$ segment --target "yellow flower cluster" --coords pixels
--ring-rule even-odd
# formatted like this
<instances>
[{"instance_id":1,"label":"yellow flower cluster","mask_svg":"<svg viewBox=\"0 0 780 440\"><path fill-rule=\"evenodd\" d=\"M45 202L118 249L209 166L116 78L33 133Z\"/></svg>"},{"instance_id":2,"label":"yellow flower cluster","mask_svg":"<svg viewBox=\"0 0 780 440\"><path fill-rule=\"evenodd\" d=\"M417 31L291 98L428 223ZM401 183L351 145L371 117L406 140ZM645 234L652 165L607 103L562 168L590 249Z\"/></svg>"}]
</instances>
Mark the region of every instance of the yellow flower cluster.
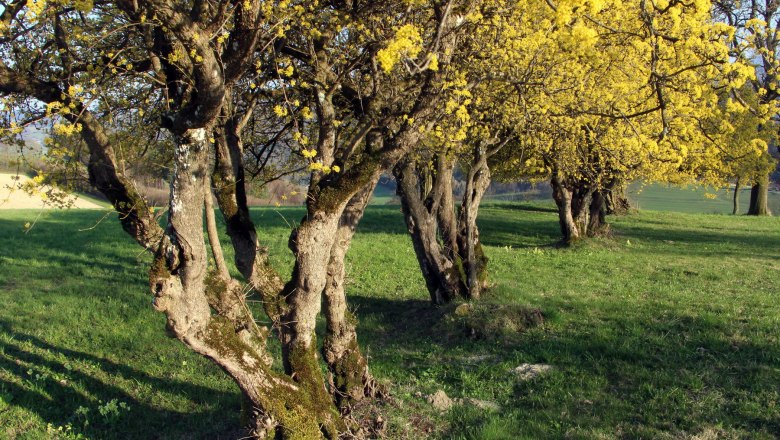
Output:
<instances>
[{"instance_id":1,"label":"yellow flower cluster","mask_svg":"<svg viewBox=\"0 0 780 440\"><path fill-rule=\"evenodd\" d=\"M320 171L325 174L329 174L331 172L338 173L341 171L340 167L336 165L330 166L324 165L320 162L312 162L308 168L312 171Z\"/></svg>"},{"instance_id":2,"label":"yellow flower cluster","mask_svg":"<svg viewBox=\"0 0 780 440\"><path fill-rule=\"evenodd\" d=\"M422 38L418 28L410 23L401 27L396 31L394 39L384 48L377 52L377 60L385 73L389 73L393 68L403 57L416 58L422 50ZM438 67L438 59L436 64Z\"/></svg>"}]
</instances>

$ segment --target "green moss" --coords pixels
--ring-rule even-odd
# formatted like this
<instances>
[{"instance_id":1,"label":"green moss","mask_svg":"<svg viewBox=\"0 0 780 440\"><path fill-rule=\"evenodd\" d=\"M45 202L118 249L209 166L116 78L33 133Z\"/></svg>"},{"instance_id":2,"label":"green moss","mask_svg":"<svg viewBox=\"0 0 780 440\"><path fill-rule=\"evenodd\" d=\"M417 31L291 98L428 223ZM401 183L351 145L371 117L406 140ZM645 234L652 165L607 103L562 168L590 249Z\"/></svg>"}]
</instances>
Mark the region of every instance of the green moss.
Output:
<instances>
[{"instance_id":1,"label":"green moss","mask_svg":"<svg viewBox=\"0 0 780 440\"><path fill-rule=\"evenodd\" d=\"M239 210L234 197L234 189L235 183L225 178L224 174L221 171L217 170L212 174L212 180L214 187L217 190L215 192L219 207L223 214L227 218L231 218L237 215Z\"/></svg>"},{"instance_id":2,"label":"green moss","mask_svg":"<svg viewBox=\"0 0 780 440\"><path fill-rule=\"evenodd\" d=\"M331 213L335 212L337 207L348 200L354 194L359 190L370 183L378 165L378 161L374 158L367 157L362 162L358 163L352 168L345 171L338 179L337 185L333 185L325 186L315 195L316 201L314 209L323 211L327 213Z\"/></svg>"},{"instance_id":3,"label":"green moss","mask_svg":"<svg viewBox=\"0 0 780 440\"><path fill-rule=\"evenodd\" d=\"M343 429L343 423L336 409L330 396L326 391L322 374L316 355L316 340L313 340L309 347L299 344L294 344L290 347L289 356L289 361L295 380L301 388L301 393L297 403L310 411L309 414L320 414L322 418L330 419L331 423L320 427L327 438L338 438L338 431Z\"/></svg>"},{"instance_id":4,"label":"green moss","mask_svg":"<svg viewBox=\"0 0 780 440\"><path fill-rule=\"evenodd\" d=\"M226 358L232 358L249 371L253 370L258 371L263 370L268 375L265 364L261 361L261 357L254 348L248 345L237 335L235 324L223 316L215 315L212 316L204 335L204 341L221 355ZM253 363L248 363L244 355L246 353L252 355L255 359Z\"/></svg>"},{"instance_id":5,"label":"green moss","mask_svg":"<svg viewBox=\"0 0 780 440\"><path fill-rule=\"evenodd\" d=\"M219 305L221 296L226 292L228 287L227 284L223 278L213 270L210 270L205 279L205 294L210 305L219 310L218 304Z\"/></svg>"},{"instance_id":6,"label":"green moss","mask_svg":"<svg viewBox=\"0 0 780 440\"><path fill-rule=\"evenodd\" d=\"M465 285L467 282L467 276L465 271L465 267L464 267L462 258L458 255L456 255L453 262L455 271L454 270L453 275L456 275Z\"/></svg>"},{"instance_id":7,"label":"green moss","mask_svg":"<svg viewBox=\"0 0 780 440\"><path fill-rule=\"evenodd\" d=\"M171 272L167 265L165 258L160 251L153 260L153 261L149 271L149 279L151 283L155 283L162 279L166 279L171 276Z\"/></svg>"},{"instance_id":8,"label":"green moss","mask_svg":"<svg viewBox=\"0 0 780 440\"><path fill-rule=\"evenodd\" d=\"M337 439L340 419L332 403L325 392L323 385L318 386L311 380L298 382L299 389L297 392L288 388L265 391L261 397L261 401L257 403L262 411L272 416L279 424L279 437L292 440L320 440L323 436L323 430L327 438ZM205 335L205 342L223 356L235 359L250 372L254 369L263 376L270 377L275 375L261 361L249 366L243 358L243 352L253 353L253 349L245 344L236 334L233 324L226 318L219 316L213 316ZM247 398L242 403L242 423L251 425L252 406L256 404ZM296 357L296 363L307 367L299 369L301 373L298 377L311 377L311 373L304 373L306 369L316 365L316 361L308 363L302 353Z\"/></svg>"},{"instance_id":9,"label":"green moss","mask_svg":"<svg viewBox=\"0 0 780 440\"><path fill-rule=\"evenodd\" d=\"M262 298L263 302L263 307L266 314L272 321L276 322L280 321L286 312L287 306L284 298L288 296L289 292L286 288L281 292L263 290L258 292ZM261 278L266 279L271 279L277 275L273 268L266 262L266 264L255 266L257 271L259 266L263 272Z\"/></svg>"},{"instance_id":10,"label":"green moss","mask_svg":"<svg viewBox=\"0 0 780 440\"><path fill-rule=\"evenodd\" d=\"M366 371L367 364L361 353L356 339L354 337L350 342L344 354L332 367L332 372L336 389L337 404L341 407L346 406L353 402L362 398L364 394L364 375Z\"/></svg>"},{"instance_id":11,"label":"green moss","mask_svg":"<svg viewBox=\"0 0 780 440\"><path fill-rule=\"evenodd\" d=\"M308 440L321 439L324 431L326 437L336 439L338 435L340 418L324 388L316 360L307 349L293 350L292 362L297 366L295 377L299 388L297 392L287 388L264 391L259 405L262 412L269 414L279 422L279 436L285 439ZM237 335L233 323L221 316L213 316L204 336L205 342L222 356L236 360L245 369L251 373L253 369L264 376L270 377L276 375L259 361L249 366L242 354L255 352L252 348L246 345ZM246 400L242 405L243 422L248 423L251 416L253 402Z\"/></svg>"},{"instance_id":12,"label":"green moss","mask_svg":"<svg viewBox=\"0 0 780 440\"><path fill-rule=\"evenodd\" d=\"M477 275L480 286L486 286L487 284L488 271L487 268L489 259L484 253L483 248L481 242L477 242L475 246L476 268Z\"/></svg>"}]
</instances>

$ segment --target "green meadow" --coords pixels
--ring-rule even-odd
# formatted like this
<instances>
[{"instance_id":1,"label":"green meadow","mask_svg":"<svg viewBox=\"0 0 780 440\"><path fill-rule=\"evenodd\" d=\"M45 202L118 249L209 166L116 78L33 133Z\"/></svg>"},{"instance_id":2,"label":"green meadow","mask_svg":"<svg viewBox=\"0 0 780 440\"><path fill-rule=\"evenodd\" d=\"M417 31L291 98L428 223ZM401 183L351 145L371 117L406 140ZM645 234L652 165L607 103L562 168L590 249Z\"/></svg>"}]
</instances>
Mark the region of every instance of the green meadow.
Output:
<instances>
[{"instance_id":1,"label":"green meadow","mask_svg":"<svg viewBox=\"0 0 780 440\"><path fill-rule=\"evenodd\" d=\"M688 213L729 214L733 213L733 188L723 188L719 189L696 186L690 186L683 188L674 187L658 184L634 184L629 187L628 196L640 210L650 210L671 211ZM747 212L750 198L750 186L740 189L739 202L739 213L743 214ZM768 197L768 206L771 212L780 215L780 192L770 191Z\"/></svg>"},{"instance_id":2,"label":"green meadow","mask_svg":"<svg viewBox=\"0 0 780 440\"><path fill-rule=\"evenodd\" d=\"M555 245L559 237L556 215L549 202L489 203L481 209L480 228L490 262L492 289L462 318L452 308L432 308L397 206L370 206L348 256L348 296L360 321L358 334L375 376L389 388L390 398L363 409L361 414L383 419L385 438L510 439L772 439L780 435L780 244L780 219L710 214L704 207L697 214L651 211L660 208L640 199L641 212L611 219L613 235L561 249ZM26 234L23 225L39 216L35 211L0 211L0 439L238 439L238 389L220 370L165 335L164 317L152 309L146 274L151 259L122 232L114 214L96 211L45 212ZM297 208L263 208L252 211L264 241L281 271L288 272L292 258L286 248L288 232L304 212ZM553 370L524 382L512 370L523 363L551 365ZM440 390L462 403L440 413L424 397ZM539 308L545 322L529 326L524 313Z\"/></svg>"}]
</instances>

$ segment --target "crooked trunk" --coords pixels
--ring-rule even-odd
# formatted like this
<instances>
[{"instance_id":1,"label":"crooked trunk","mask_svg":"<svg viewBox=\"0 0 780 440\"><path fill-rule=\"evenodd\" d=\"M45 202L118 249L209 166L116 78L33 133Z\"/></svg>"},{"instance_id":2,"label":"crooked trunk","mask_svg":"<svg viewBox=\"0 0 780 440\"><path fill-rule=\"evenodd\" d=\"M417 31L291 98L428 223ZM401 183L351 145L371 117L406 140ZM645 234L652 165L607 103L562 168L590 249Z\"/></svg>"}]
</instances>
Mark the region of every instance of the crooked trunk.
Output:
<instances>
[{"instance_id":1,"label":"crooked trunk","mask_svg":"<svg viewBox=\"0 0 780 440\"><path fill-rule=\"evenodd\" d=\"M590 223L590 207L594 191L586 185L577 185L572 191L572 214L577 228L578 228L580 237L589 236L590 234L588 227Z\"/></svg>"},{"instance_id":2,"label":"crooked trunk","mask_svg":"<svg viewBox=\"0 0 780 440\"><path fill-rule=\"evenodd\" d=\"M605 191L600 190L594 192L589 207L589 213L588 234L592 236L602 235L608 233L609 226L606 222L606 200Z\"/></svg>"},{"instance_id":3,"label":"crooked trunk","mask_svg":"<svg viewBox=\"0 0 780 440\"><path fill-rule=\"evenodd\" d=\"M449 258L453 261L457 261L460 257L458 245L458 227L455 216L455 208L453 194L453 188L454 160L443 155L439 155L436 159L436 175L438 180L436 189L438 193L438 209L436 210L437 222L442 243Z\"/></svg>"},{"instance_id":4,"label":"crooked trunk","mask_svg":"<svg viewBox=\"0 0 780 440\"><path fill-rule=\"evenodd\" d=\"M612 181L606 188L604 193L606 214L609 215L623 215L628 214L631 210L631 204L626 194L626 185L618 181Z\"/></svg>"},{"instance_id":5,"label":"crooked trunk","mask_svg":"<svg viewBox=\"0 0 780 440\"><path fill-rule=\"evenodd\" d=\"M465 276L468 298L475 299L480 297L481 293L487 286L487 258L484 253L479 237L479 231L476 222L481 201L490 183L490 172L487 162L487 157L479 146L475 151L474 159L471 168L467 174L466 186L459 210L458 223L458 247Z\"/></svg>"},{"instance_id":6,"label":"crooked trunk","mask_svg":"<svg viewBox=\"0 0 780 440\"><path fill-rule=\"evenodd\" d=\"M310 208L309 212L300 225L293 232L290 239L290 246L296 258L292 279L284 289L289 311L284 315L281 330L284 369L300 387L305 388L315 404L333 409L329 423L323 426L323 433L328 437L335 437L344 427L327 390L318 359L315 329L316 319L320 312L322 295L327 283L330 256L338 228L340 216L346 201L341 206L331 211Z\"/></svg>"},{"instance_id":7,"label":"crooked trunk","mask_svg":"<svg viewBox=\"0 0 780 440\"><path fill-rule=\"evenodd\" d=\"M341 216L327 269L327 282L324 292L324 312L327 321L326 332L323 348L323 354L331 376L331 391L338 406L343 408L366 397L373 397L382 391L369 372L367 361L361 352L358 343L356 329L357 319L347 308L345 285L345 256L349 248L357 226L364 213L365 209L378 180L377 176L350 200Z\"/></svg>"},{"instance_id":8,"label":"crooked trunk","mask_svg":"<svg viewBox=\"0 0 780 440\"><path fill-rule=\"evenodd\" d=\"M555 176L551 179L551 184L553 191L553 198L556 204L558 210L559 224L563 238L563 243L570 244L574 242L580 238L580 232L575 220L572 208L572 203L573 195L572 191L565 186L559 177Z\"/></svg>"},{"instance_id":9,"label":"crooked trunk","mask_svg":"<svg viewBox=\"0 0 780 440\"><path fill-rule=\"evenodd\" d=\"M764 175L755 182L751 190L750 205L747 214L757 216L766 216L771 214L768 208L768 199L769 179L769 175Z\"/></svg>"},{"instance_id":10,"label":"crooked trunk","mask_svg":"<svg viewBox=\"0 0 780 440\"><path fill-rule=\"evenodd\" d=\"M278 324L287 307L279 295L285 285L275 270L269 265L267 248L260 245L254 225L250 217L246 196L244 168L242 164L243 148L240 133L242 126L231 119L216 135L215 152L215 164L212 176L215 195L234 249L234 258L237 269L261 297L265 312L273 322Z\"/></svg>"},{"instance_id":11,"label":"crooked trunk","mask_svg":"<svg viewBox=\"0 0 780 440\"><path fill-rule=\"evenodd\" d=\"M209 145L205 129L191 129L177 137L178 143L175 151L168 224L165 236L156 254L149 274L155 309L165 313L170 332L196 352L214 361L236 382L249 404L253 434L261 438L267 434L282 438L336 438L341 422L329 399L321 400L320 393L308 386L309 382L296 382L296 374L284 375L271 370L265 348L266 332L256 326L246 305L240 284L226 277L224 269L209 272L207 253L203 232L203 208L207 194L208 162ZM208 218L213 250L217 251L213 218Z\"/></svg>"},{"instance_id":12,"label":"crooked trunk","mask_svg":"<svg viewBox=\"0 0 780 440\"><path fill-rule=\"evenodd\" d=\"M438 222L437 213L440 200L433 198L431 192L424 192L425 186L418 176L418 171L413 161L407 159L399 163L394 169L394 173L397 183L397 193L401 199L402 211L424 279L433 303L438 305L447 303L460 296L465 296L465 286L461 279L459 271L438 240Z\"/></svg>"}]
</instances>

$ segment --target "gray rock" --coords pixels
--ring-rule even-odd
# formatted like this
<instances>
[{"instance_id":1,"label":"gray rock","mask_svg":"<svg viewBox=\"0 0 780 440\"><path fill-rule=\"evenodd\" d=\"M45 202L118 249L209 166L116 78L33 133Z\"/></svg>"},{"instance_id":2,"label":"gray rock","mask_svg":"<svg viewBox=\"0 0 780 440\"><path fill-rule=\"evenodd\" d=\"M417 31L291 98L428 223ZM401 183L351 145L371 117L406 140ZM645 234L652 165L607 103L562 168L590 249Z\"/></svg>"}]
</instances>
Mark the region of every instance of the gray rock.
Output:
<instances>
[{"instance_id":1,"label":"gray rock","mask_svg":"<svg viewBox=\"0 0 780 440\"><path fill-rule=\"evenodd\" d=\"M501 408L497 403L473 398L463 398L464 403L471 405L480 409L487 410L497 411Z\"/></svg>"},{"instance_id":2,"label":"gray rock","mask_svg":"<svg viewBox=\"0 0 780 440\"><path fill-rule=\"evenodd\" d=\"M524 363L517 367L512 370L517 376L521 381L527 381L535 378L540 375L545 373L553 369L552 365L543 364L532 364Z\"/></svg>"}]
</instances>

